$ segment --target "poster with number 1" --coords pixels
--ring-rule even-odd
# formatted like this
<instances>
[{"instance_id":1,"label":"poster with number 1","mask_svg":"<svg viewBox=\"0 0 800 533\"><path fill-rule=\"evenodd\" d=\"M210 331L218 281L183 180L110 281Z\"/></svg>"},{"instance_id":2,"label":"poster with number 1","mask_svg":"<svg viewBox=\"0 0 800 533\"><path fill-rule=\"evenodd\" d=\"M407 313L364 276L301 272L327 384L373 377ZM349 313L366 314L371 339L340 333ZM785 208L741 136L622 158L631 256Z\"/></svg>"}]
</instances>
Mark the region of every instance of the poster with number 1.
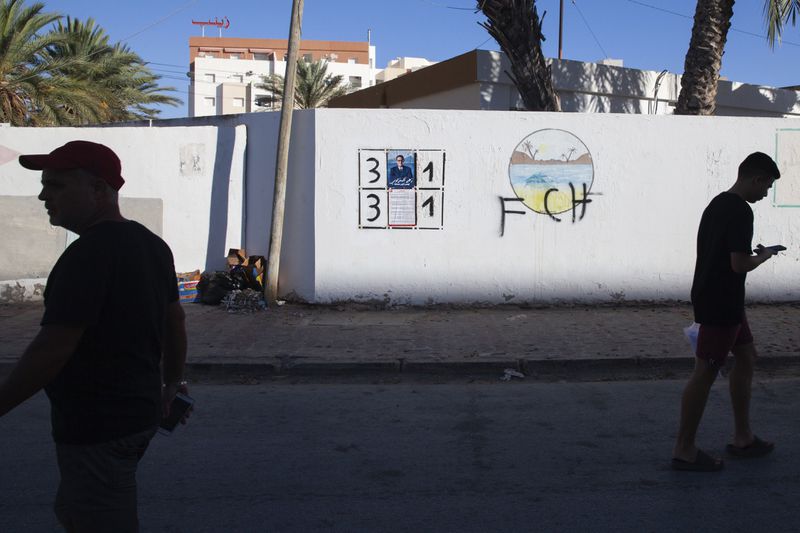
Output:
<instances>
[{"instance_id":1,"label":"poster with number 1","mask_svg":"<svg viewBox=\"0 0 800 533\"><path fill-rule=\"evenodd\" d=\"M409 229L432 230L443 228L445 167L445 151L437 149L359 149L359 229Z\"/></svg>"}]
</instances>

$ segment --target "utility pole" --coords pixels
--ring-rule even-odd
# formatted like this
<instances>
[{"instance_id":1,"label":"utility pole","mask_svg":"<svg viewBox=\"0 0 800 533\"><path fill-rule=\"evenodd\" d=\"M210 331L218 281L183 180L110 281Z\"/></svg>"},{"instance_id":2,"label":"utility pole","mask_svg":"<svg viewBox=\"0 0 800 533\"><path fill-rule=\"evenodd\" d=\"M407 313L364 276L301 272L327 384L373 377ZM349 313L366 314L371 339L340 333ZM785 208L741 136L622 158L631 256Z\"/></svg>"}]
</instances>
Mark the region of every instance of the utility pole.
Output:
<instances>
[{"instance_id":1,"label":"utility pole","mask_svg":"<svg viewBox=\"0 0 800 533\"><path fill-rule=\"evenodd\" d=\"M292 117L293 112L298 50L300 42L303 6L303 0L293 0L290 27L290 35L280 123L276 162L275 181L269 254L266 274L267 282L265 288L265 295L267 303L275 303L278 298L278 280L279 276L281 247L282 243L287 176Z\"/></svg>"},{"instance_id":2,"label":"utility pole","mask_svg":"<svg viewBox=\"0 0 800 533\"><path fill-rule=\"evenodd\" d=\"M564 0L560 0L559 24L559 29L558 52L558 59L561 60L562 58L562 53L563 49L562 46L563 22Z\"/></svg>"}]
</instances>

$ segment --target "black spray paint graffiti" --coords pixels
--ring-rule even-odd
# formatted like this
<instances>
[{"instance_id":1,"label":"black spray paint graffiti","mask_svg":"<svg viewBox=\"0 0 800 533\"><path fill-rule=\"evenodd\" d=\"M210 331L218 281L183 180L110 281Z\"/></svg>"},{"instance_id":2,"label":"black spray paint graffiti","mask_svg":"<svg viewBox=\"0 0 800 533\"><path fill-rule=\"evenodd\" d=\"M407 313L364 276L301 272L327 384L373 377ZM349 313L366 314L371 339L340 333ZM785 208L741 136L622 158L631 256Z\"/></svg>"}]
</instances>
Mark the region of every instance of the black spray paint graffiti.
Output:
<instances>
[{"instance_id":1,"label":"black spray paint graffiti","mask_svg":"<svg viewBox=\"0 0 800 533\"><path fill-rule=\"evenodd\" d=\"M571 183L569 183L571 194L572 205L571 209L572 213L572 222L580 221L585 217L587 205L593 201L587 196L594 195L598 195L601 193L589 193L586 183L582 184L583 194L581 198L577 198L575 186ZM506 214L514 214L525 215L526 211L511 210L507 209L507 202L523 202L523 199L517 197L513 198L507 198L500 196L501 206L501 237L504 236L506 223ZM555 216L551 211L549 207L549 203L550 193L558 192L558 188L551 188L546 191L544 198L544 207L547 215L553 220L560 223L562 219ZM578 216L578 207L580 207L580 213Z\"/></svg>"}]
</instances>

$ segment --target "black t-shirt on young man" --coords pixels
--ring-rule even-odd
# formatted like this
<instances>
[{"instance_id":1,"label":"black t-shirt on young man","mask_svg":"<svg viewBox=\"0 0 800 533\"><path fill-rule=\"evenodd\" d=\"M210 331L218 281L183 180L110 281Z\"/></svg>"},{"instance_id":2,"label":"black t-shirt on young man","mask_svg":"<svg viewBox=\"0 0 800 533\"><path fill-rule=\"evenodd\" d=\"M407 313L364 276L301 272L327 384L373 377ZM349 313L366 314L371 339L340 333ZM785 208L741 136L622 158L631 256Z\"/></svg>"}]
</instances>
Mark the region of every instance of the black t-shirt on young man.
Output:
<instances>
[{"instance_id":1,"label":"black t-shirt on young man","mask_svg":"<svg viewBox=\"0 0 800 533\"><path fill-rule=\"evenodd\" d=\"M51 402L51 419L54 441L63 444L92 444L116 439L157 426L160 419L161 378L160 365L165 307L178 299L177 286L172 254L165 242L137 222L101 222L87 229L60 257L49 276L44 294L45 310L41 324L84 325L86 329L75 352L57 376L45 389Z\"/></svg>"},{"instance_id":2,"label":"black t-shirt on young man","mask_svg":"<svg viewBox=\"0 0 800 533\"><path fill-rule=\"evenodd\" d=\"M744 312L745 282L746 274L733 272L731 265L730 253L737 252L752 254L753 212L746 201L734 193L724 192L713 199L703 213L699 228L697 242L697 258L691 295L696 323L712 325L734 325L741 322Z\"/></svg>"}]
</instances>

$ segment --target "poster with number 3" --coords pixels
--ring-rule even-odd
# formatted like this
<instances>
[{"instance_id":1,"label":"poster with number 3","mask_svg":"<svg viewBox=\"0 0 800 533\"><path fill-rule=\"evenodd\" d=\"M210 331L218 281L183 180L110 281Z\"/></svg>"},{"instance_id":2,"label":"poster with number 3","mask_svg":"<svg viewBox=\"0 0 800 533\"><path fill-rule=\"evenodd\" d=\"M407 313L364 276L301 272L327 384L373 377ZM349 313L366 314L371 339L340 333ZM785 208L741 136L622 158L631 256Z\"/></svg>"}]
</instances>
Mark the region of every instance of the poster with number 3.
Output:
<instances>
[{"instance_id":1,"label":"poster with number 3","mask_svg":"<svg viewBox=\"0 0 800 533\"><path fill-rule=\"evenodd\" d=\"M445 151L438 149L387 149L362 149L358 150L359 166L358 182L359 186L359 205L358 224L360 229L411 229L430 230L443 228L443 208L445 184Z\"/></svg>"}]
</instances>

